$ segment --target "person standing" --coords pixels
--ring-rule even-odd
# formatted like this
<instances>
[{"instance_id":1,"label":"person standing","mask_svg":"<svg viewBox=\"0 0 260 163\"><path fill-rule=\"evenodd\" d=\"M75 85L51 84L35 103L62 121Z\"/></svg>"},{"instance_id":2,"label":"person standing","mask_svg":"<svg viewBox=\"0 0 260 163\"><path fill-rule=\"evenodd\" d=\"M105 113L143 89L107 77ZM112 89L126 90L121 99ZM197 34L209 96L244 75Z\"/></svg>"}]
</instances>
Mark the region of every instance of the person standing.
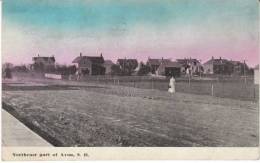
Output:
<instances>
[{"instance_id":1,"label":"person standing","mask_svg":"<svg viewBox=\"0 0 260 163\"><path fill-rule=\"evenodd\" d=\"M175 78L172 76L169 83L169 87L168 92L173 93L175 93Z\"/></svg>"}]
</instances>

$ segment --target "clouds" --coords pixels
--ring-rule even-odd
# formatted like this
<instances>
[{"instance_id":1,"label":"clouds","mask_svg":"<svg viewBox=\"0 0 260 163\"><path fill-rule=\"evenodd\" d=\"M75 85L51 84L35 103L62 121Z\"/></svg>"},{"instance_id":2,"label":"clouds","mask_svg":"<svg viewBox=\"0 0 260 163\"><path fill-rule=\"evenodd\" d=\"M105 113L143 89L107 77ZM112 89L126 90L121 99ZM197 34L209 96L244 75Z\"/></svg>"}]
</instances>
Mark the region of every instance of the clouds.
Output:
<instances>
[{"instance_id":1,"label":"clouds","mask_svg":"<svg viewBox=\"0 0 260 163\"><path fill-rule=\"evenodd\" d=\"M55 55L59 61L68 63L80 52L90 53L94 55L102 51L107 58L130 57L145 59L149 56L153 57L180 58L194 56L204 60L209 58L213 55L231 58L246 58L249 54L253 59L249 59L252 65L256 63L258 44L258 9L253 0L231 0L227 1L219 0L167 0L163 1L155 0L144 0L140 1L134 0L104 0L100 1L88 0L63 0L63 3L57 0L43 0L39 1L29 0L9 0L4 2L3 9L3 23L4 29L3 40L3 50L6 60L26 61L30 62L32 55L36 53L48 55Z\"/></svg>"}]
</instances>

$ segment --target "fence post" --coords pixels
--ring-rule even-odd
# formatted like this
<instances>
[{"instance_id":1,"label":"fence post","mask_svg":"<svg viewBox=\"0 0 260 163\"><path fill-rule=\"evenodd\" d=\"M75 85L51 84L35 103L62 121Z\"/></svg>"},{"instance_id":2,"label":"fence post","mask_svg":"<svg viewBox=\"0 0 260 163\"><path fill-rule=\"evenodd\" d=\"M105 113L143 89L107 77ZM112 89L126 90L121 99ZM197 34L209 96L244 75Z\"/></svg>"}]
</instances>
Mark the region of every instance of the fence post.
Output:
<instances>
[{"instance_id":1,"label":"fence post","mask_svg":"<svg viewBox=\"0 0 260 163\"><path fill-rule=\"evenodd\" d=\"M189 75L189 88L191 83L190 82L191 78L190 80L191 77Z\"/></svg>"},{"instance_id":2,"label":"fence post","mask_svg":"<svg viewBox=\"0 0 260 163\"><path fill-rule=\"evenodd\" d=\"M152 78L152 91L154 88L154 83Z\"/></svg>"},{"instance_id":3,"label":"fence post","mask_svg":"<svg viewBox=\"0 0 260 163\"><path fill-rule=\"evenodd\" d=\"M214 86L215 85L211 84L211 95L214 96Z\"/></svg>"},{"instance_id":4,"label":"fence post","mask_svg":"<svg viewBox=\"0 0 260 163\"><path fill-rule=\"evenodd\" d=\"M254 86L254 101L256 97L255 90L255 84Z\"/></svg>"}]
</instances>

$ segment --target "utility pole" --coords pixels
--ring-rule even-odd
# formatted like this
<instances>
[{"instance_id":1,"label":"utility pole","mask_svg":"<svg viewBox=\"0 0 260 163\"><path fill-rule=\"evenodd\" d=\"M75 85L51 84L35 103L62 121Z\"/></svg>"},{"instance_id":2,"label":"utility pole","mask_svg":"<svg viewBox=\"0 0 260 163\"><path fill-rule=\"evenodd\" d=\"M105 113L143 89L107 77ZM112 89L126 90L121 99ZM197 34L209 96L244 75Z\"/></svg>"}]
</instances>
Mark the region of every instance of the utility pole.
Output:
<instances>
[{"instance_id":1,"label":"utility pole","mask_svg":"<svg viewBox=\"0 0 260 163\"><path fill-rule=\"evenodd\" d=\"M246 79L246 70L245 65L246 67L245 59L244 62L244 72L245 84L247 82Z\"/></svg>"}]
</instances>

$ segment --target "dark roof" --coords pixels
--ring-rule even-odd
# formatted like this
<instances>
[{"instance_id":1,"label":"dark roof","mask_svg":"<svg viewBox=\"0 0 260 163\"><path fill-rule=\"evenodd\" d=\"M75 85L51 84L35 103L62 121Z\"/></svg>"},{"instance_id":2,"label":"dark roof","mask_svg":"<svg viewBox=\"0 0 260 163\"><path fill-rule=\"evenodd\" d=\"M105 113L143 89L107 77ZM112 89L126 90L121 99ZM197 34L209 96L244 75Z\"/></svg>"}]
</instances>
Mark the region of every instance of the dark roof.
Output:
<instances>
[{"instance_id":1,"label":"dark roof","mask_svg":"<svg viewBox=\"0 0 260 163\"><path fill-rule=\"evenodd\" d=\"M43 59L44 61L53 60L51 61L55 62L55 57L51 56L53 57L46 57L36 56L38 57L33 57L33 61L35 61L39 59Z\"/></svg>"},{"instance_id":2,"label":"dark roof","mask_svg":"<svg viewBox=\"0 0 260 163\"><path fill-rule=\"evenodd\" d=\"M153 65L158 65L158 66L162 63L172 62L171 61L171 59L162 59L164 58L160 59L153 59L149 58L147 62L148 64Z\"/></svg>"},{"instance_id":3,"label":"dark roof","mask_svg":"<svg viewBox=\"0 0 260 163\"><path fill-rule=\"evenodd\" d=\"M161 59L161 64L165 64L166 65L171 63L172 61L169 59L163 59L162 61Z\"/></svg>"},{"instance_id":4,"label":"dark roof","mask_svg":"<svg viewBox=\"0 0 260 163\"><path fill-rule=\"evenodd\" d=\"M176 61L181 64L187 64L193 62L199 63L201 62L197 59L195 59L189 58L191 59L187 58L183 58L185 59L177 59Z\"/></svg>"},{"instance_id":5,"label":"dark roof","mask_svg":"<svg viewBox=\"0 0 260 163\"><path fill-rule=\"evenodd\" d=\"M101 56L79 56L75 58L72 62L73 63L78 63L83 60L88 60L92 62L93 63L97 63L101 64L104 63L104 58Z\"/></svg>"},{"instance_id":6,"label":"dark roof","mask_svg":"<svg viewBox=\"0 0 260 163\"><path fill-rule=\"evenodd\" d=\"M204 65L207 64L218 64L231 63L231 62L225 59L210 59L210 60L204 63Z\"/></svg>"},{"instance_id":7,"label":"dark roof","mask_svg":"<svg viewBox=\"0 0 260 163\"><path fill-rule=\"evenodd\" d=\"M171 62L165 62L165 67L181 67L181 64L177 62L169 61Z\"/></svg>"}]
</instances>

